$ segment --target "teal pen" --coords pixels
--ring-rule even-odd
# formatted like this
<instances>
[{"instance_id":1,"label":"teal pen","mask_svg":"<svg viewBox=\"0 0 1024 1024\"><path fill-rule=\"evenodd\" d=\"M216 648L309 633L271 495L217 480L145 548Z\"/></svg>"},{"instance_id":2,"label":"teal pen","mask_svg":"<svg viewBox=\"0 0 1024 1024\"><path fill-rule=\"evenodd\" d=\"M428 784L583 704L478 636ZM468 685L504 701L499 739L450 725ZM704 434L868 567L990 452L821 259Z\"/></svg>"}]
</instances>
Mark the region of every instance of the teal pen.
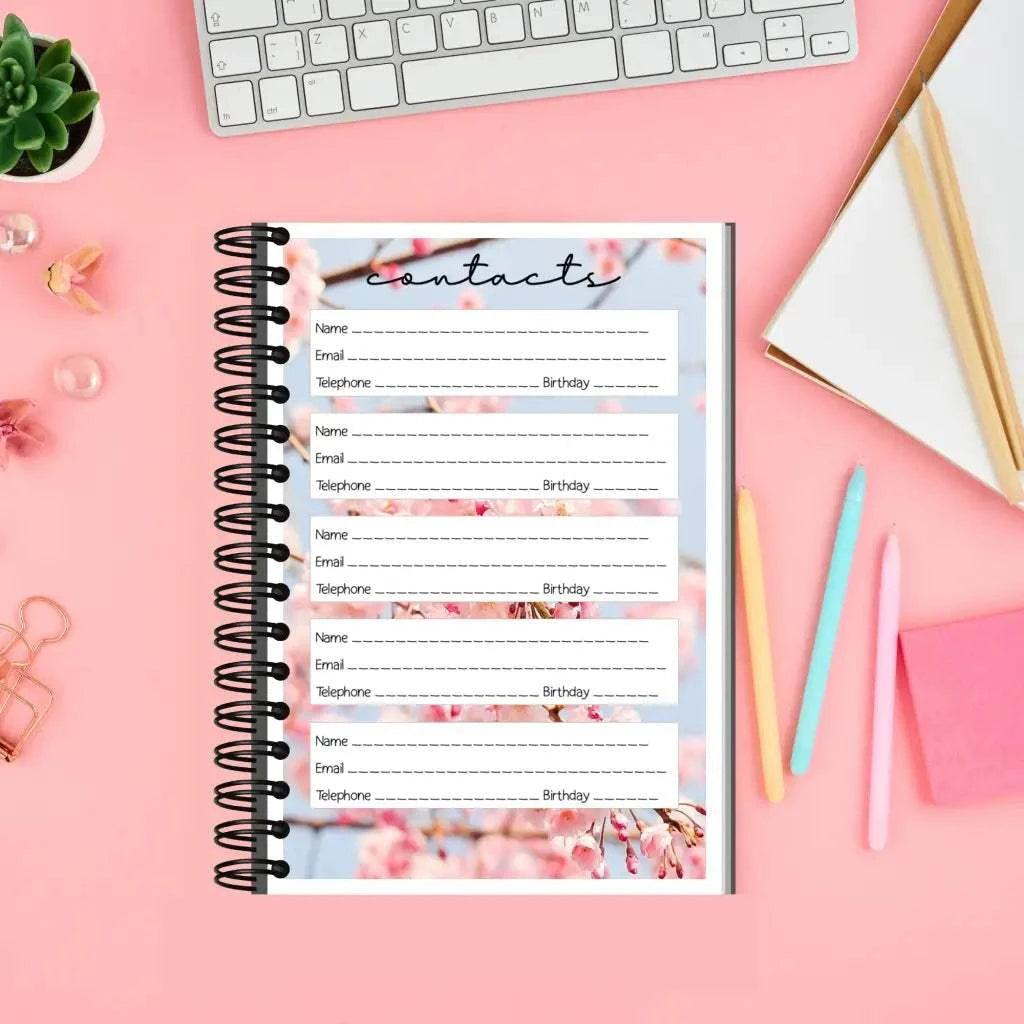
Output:
<instances>
[{"instance_id":1,"label":"teal pen","mask_svg":"<svg viewBox=\"0 0 1024 1024\"><path fill-rule=\"evenodd\" d=\"M812 652L804 689L803 699L791 756L790 768L794 775L804 774L809 767L824 700L830 666L834 651L861 520L866 486L866 475L862 465L857 465L849 481L842 511L838 524Z\"/></svg>"}]
</instances>

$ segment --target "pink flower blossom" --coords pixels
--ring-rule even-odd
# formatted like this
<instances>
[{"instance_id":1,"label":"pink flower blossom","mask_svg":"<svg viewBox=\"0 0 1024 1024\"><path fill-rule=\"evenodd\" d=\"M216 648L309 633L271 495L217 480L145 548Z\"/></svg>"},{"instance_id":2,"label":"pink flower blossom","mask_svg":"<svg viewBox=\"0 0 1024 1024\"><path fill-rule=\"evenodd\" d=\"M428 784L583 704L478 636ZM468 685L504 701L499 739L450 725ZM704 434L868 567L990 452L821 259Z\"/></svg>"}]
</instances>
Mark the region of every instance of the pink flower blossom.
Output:
<instances>
[{"instance_id":1,"label":"pink flower blossom","mask_svg":"<svg viewBox=\"0 0 1024 1024\"><path fill-rule=\"evenodd\" d=\"M595 872L603 865L604 861L600 848L594 836L589 833L584 833L576 838L572 847L571 856L575 864L582 870L588 872Z\"/></svg>"},{"instance_id":2,"label":"pink flower blossom","mask_svg":"<svg viewBox=\"0 0 1024 1024\"><path fill-rule=\"evenodd\" d=\"M396 263L377 263L373 265L373 268L382 282L387 282L391 288L396 289L403 287L402 276L403 272L400 266Z\"/></svg>"},{"instance_id":3,"label":"pink flower blossom","mask_svg":"<svg viewBox=\"0 0 1024 1024\"><path fill-rule=\"evenodd\" d=\"M639 865L637 856L635 851L631 844L627 844L625 860L625 865L628 872L633 875L637 874Z\"/></svg>"},{"instance_id":4,"label":"pink flower blossom","mask_svg":"<svg viewBox=\"0 0 1024 1024\"><path fill-rule=\"evenodd\" d=\"M659 247L662 256L665 260L680 262L690 262L696 259L701 253L699 247L690 241L683 239L665 239L660 242Z\"/></svg>"},{"instance_id":5,"label":"pink flower blossom","mask_svg":"<svg viewBox=\"0 0 1024 1024\"><path fill-rule=\"evenodd\" d=\"M476 310L483 309L486 305L485 299L480 291L474 288L470 288L463 291L459 296L457 302L459 308L465 310Z\"/></svg>"},{"instance_id":6,"label":"pink flower blossom","mask_svg":"<svg viewBox=\"0 0 1024 1024\"><path fill-rule=\"evenodd\" d=\"M641 832L639 840L640 851L647 859L656 859L661 857L668 848L671 842L671 837L668 826L663 821L653 825L646 825Z\"/></svg>"},{"instance_id":7,"label":"pink flower blossom","mask_svg":"<svg viewBox=\"0 0 1024 1024\"><path fill-rule=\"evenodd\" d=\"M0 401L0 470L7 468L10 454L22 457L30 456L39 452L47 440L47 433L33 418L34 403L28 399Z\"/></svg>"},{"instance_id":8,"label":"pink flower blossom","mask_svg":"<svg viewBox=\"0 0 1024 1024\"><path fill-rule=\"evenodd\" d=\"M419 830L404 830L391 825L367 831L360 845L357 875L361 878L392 878L409 877L414 857L425 849L426 842Z\"/></svg>"},{"instance_id":9,"label":"pink flower blossom","mask_svg":"<svg viewBox=\"0 0 1024 1024\"><path fill-rule=\"evenodd\" d=\"M431 239L417 238L411 240L412 251L418 256L425 256L431 254L434 249L434 243Z\"/></svg>"},{"instance_id":10,"label":"pink flower blossom","mask_svg":"<svg viewBox=\"0 0 1024 1024\"><path fill-rule=\"evenodd\" d=\"M599 275L602 279L612 279L621 276L625 269L622 259L617 256L607 252L596 260L596 268Z\"/></svg>"},{"instance_id":11,"label":"pink flower blossom","mask_svg":"<svg viewBox=\"0 0 1024 1024\"><path fill-rule=\"evenodd\" d=\"M569 837L581 834L594 825L597 815L595 811L579 808L561 808L548 811L545 820L545 827L551 836Z\"/></svg>"}]
</instances>

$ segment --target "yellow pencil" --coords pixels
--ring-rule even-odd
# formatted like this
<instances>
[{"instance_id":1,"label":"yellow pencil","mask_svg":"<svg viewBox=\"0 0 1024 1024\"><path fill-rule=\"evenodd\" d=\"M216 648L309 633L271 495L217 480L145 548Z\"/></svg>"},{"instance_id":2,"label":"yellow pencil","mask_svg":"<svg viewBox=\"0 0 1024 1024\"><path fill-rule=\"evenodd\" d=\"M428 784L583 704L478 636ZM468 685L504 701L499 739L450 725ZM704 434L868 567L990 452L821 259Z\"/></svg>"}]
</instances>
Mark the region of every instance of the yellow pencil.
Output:
<instances>
[{"instance_id":1,"label":"yellow pencil","mask_svg":"<svg viewBox=\"0 0 1024 1024\"><path fill-rule=\"evenodd\" d=\"M739 548L756 717L765 791L769 801L778 802L784 797L783 767L776 706L773 665L764 583L763 566L755 506L749 490L741 488L738 495L737 510Z\"/></svg>"}]
</instances>

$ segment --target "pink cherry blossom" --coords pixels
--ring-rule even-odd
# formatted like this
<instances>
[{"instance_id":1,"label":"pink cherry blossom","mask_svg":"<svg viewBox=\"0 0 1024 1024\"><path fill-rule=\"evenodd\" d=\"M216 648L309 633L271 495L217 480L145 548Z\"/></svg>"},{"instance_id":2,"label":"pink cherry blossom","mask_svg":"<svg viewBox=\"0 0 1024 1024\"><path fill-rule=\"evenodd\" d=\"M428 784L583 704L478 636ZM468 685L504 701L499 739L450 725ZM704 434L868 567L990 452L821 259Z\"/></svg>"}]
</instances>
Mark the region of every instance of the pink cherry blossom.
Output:
<instances>
[{"instance_id":1,"label":"pink cherry blossom","mask_svg":"<svg viewBox=\"0 0 1024 1024\"><path fill-rule=\"evenodd\" d=\"M588 872L593 872L603 865L604 861L600 848L594 836L588 832L576 837L571 850L571 856L575 864L582 870Z\"/></svg>"},{"instance_id":2,"label":"pink cherry blossom","mask_svg":"<svg viewBox=\"0 0 1024 1024\"><path fill-rule=\"evenodd\" d=\"M477 310L482 309L486 306L486 302L481 292L478 289L470 288L463 291L459 296L457 302L459 308L465 310Z\"/></svg>"},{"instance_id":3,"label":"pink cherry blossom","mask_svg":"<svg viewBox=\"0 0 1024 1024\"><path fill-rule=\"evenodd\" d=\"M432 253L435 245L433 241L429 239L419 238L412 238L411 243L413 253L418 256L425 256Z\"/></svg>"},{"instance_id":4,"label":"pink cherry blossom","mask_svg":"<svg viewBox=\"0 0 1024 1024\"><path fill-rule=\"evenodd\" d=\"M555 836L569 837L581 834L595 824L596 818L596 812L580 808L562 808L549 810L546 815L545 826L550 835Z\"/></svg>"},{"instance_id":5,"label":"pink cherry blossom","mask_svg":"<svg viewBox=\"0 0 1024 1024\"><path fill-rule=\"evenodd\" d=\"M397 290L403 287L402 276L403 271L398 263L377 263L373 265L373 268L382 282L387 282L390 287Z\"/></svg>"},{"instance_id":6,"label":"pink cherry blossom","mask_svg":"<svg viewBox=\"0 0 1024 1024\"><path fill-rule=\"evenodd\" d=\"M425 849L426 841L419 830L404 830L391 825L367 831L360 845L357 875L361 878L396 878L409 876L414 857Z\"/></svg>"},{"instance_id":7,"label":"pink cherry blossom","mask_svg":"<svg viewBox=\"0 0 1024 1024\"><path fill-rule=\"evenodd\" d=\"M625 865L628 872L633 875L637 875L639 865L637 856L635 850L631 844L627 844L625 859Z\"/></svg>"},{"instance_id":8,"label":"pink cherry blossom","mask_svg":"<svg viewBox=\"0 0 1024 1024\"><path fill-rule=\"evenodd\" d=\"M701 254L700 248L692 242L684 239L663 239L658 246L664 259L679 262L690 262L698 258Z\"/></svg>"},{"instance_id":9,"label":"pink cherry blossom","mask_svg":"<svg viewBox=\"0 0 1024 1024\"><path fill-rule=\"evenodd\" d=\"M611 253L607 253L597 258L595 266L599 276L603 279L611 279L621 276L624 271L624 264L621 258Z\"/></svg>"},{"instance_id":10,"label":"pink cherry blossom","mask_svg":"<svg viewBox=\"0 0 1024 1024\"><path fill-rule=\"evenodd\" d=\"M646 825L640 834L639 845L641 853L648 859L656 859L662 857L672 841L668 825L663 822L652 825Z\"/></svg>"}]
</instances>

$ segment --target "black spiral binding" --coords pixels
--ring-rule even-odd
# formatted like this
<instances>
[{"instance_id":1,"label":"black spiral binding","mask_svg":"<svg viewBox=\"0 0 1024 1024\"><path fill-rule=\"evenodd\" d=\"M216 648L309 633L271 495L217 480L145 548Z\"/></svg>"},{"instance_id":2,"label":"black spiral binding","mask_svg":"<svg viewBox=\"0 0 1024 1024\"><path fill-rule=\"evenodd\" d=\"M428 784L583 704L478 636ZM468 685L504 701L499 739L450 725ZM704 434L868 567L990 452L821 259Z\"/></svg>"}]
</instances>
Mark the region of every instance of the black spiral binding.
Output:
<instances>
[{"instance_id":1,"label":"black spiral binding","mask_svg":"<svg viewBox=\"0 0 1024 1024\"><path fill-rule=\"evenodd\" d=\"M245 301L216 311L214 329L234 340L216 351L215 364L219 371L240 381L217 388L214 406L234 421L215 430L215 448L232 460L215 471L215 487L235 500L216 509L216 527L231 538L215 550L216 567L241 579L216 587L215 606L235 618L216 627L214 640L219 649L237 658L216 667L215 686L238 697L216 705L215 723L235 736L215 747L215 764L238 776L215 786L215 804L235 816L216 825L215 842L224 849L241 855L215 865L215 881L224 888L265 893L268 877L283 878L290 872L288 862L267 857L267 840L288 835L287 823L268 818L269 800L287 797L288 783L263 778L268 758L283 760L290 752L286 743L269 739L267 723L286 719L289 711L287 704L267 699L268 681L288 678L288 665L268 659L268 642L287 639L287 625L272 621L271 608L288 599L288 586L268 581L268 561L286 562L290 555L287 545L268 542L268 523L286 521L289 508L268 501L268 483L287 480L288 469L268 456L288 439L287 427L260 422L268 403L288 401L288 389L268 383L268 364L284 364L290 356L285 347L267 345L267 323L283 324L290 318L287 308L267 305L267 285L287 283L290 274L284 266L270 266L269 247L286 245L290 237L285 229L261 224L224 229L215 235L216 252L246 262L216 271L215 286L220 294Z\"/></svg>"}]
</instances>

